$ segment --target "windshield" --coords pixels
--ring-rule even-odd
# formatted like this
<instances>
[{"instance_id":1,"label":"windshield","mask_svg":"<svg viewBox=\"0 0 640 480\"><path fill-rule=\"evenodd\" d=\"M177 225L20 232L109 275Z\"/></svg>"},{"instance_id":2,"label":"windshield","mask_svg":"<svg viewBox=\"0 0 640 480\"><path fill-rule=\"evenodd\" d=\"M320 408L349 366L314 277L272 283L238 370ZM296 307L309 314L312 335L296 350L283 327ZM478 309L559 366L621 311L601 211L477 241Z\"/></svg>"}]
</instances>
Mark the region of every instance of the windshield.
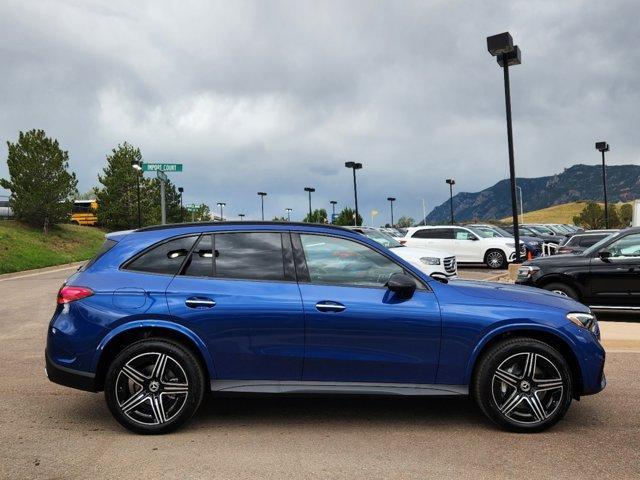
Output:
<instances>
[{"instance_id":1,"label":"windshield","mask_svg":"<svg viewBox=\"0 0 640 480\"><path fill-rule=\"evenodd\" d=\"M590 247L585 250L584 249L583 255L590 255L600 250L601 247L610 240L613 236L617 235L616 233L612 233Z\"/></svg>"},{"instance_id":2,"label":"windshield","mask_svg":"<svg viewBox=\"0 0 640 480\"><path fill-rule=\"evenodd\" d=\"M483 238L487 238L500 237L501 235L497 232L491 228L485 227L466 227L468 228L472 231L478 235Z\"/></svg>"},{"instance_id":3,"label":"windshield","mask_svg":"<svg viewBox=\"0 0 640 480\"><path fill-rule=\"evenodd\" d=\"M392 248L400 247L404 246L400 243L392 236L377 230L367 230L363 230L363 234L367 237L377 242L387 248Z\"/></svg>"},{"instance_id":4,"label":"windshield","mask_svg":"<svg viewBox=\"0 0 640 480\"><path fill-rule=\"evenodd\" d=\"M535 226L527 226L527 227L535 232L541 234L552 235L556 234L551 229L541 226L537 225Z\"/></svg>"},{"instance_id":5,"label":"windshield","mask_svg":"<svg viewBox=\"0 0 640 480\"><path fill-rule=\"evenodd\" d=\"M509 238L513 237L513 235L504 229L500 227L496 226L491 227L500 234L500 236L504 237Z\"/></svg>"}]
</instances>

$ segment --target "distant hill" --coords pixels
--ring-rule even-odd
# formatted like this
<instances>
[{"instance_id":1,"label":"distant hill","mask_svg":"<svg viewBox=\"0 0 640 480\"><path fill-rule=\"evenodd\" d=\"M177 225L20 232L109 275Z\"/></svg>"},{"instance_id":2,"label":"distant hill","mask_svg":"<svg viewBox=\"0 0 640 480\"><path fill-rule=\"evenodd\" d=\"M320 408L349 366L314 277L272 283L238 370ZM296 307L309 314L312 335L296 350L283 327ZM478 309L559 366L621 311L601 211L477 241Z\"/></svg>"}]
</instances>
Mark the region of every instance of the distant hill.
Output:
<instances>
[{"instance_id":1,"label":"distant hill","mask_svg":"<svg viewBox=\"0 0 640 480\"><path fill-rule=\"evenodd\" d=\"M542 209L557 205L583 201L602 201L603 197L602 187L601 166L579 164L566 169L560 174L535 178L518 178L517 183L522 189L525 217L527 221L526 212ZM456 221L490 220L504 218L511 215L511 202L508 178L484 190L474 193L462 192L453 196L454 216ZM615 165L607 167L608 198L611 203L626 202L640 198L640 165ZM447 200L432 210L427 216L427 223L437 223L449 221L450 216L449 200Z\"/></svg>"},{"instance_id":2,"label":"distant hill","mask_svg":"<svg viewBox=\"0 0 640 480\"><path fill-rule=\"evenodd\" d=\"M570 203L557 205L538 210L527 212L524 215L524 223L573 223L573 217L579 215L587 204L587 202L574 202ZM502 222L509 223L513 220L510 214L506 217L499 220ZM616 207L618 208L623 204L617 202ZM603 206L603 202L596 202L602 206Z\"/></svg>"}]
</instances>

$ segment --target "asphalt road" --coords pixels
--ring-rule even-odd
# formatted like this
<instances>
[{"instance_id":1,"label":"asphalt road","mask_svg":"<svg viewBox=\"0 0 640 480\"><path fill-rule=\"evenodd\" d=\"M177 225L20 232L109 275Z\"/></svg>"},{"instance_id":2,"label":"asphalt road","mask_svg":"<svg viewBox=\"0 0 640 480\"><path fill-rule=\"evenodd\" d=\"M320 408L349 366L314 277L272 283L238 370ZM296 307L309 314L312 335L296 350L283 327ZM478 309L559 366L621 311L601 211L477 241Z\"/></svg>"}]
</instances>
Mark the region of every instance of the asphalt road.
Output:
<instances>
[{"instance_id":1,"label":"asphalt road","mask_svg":"<svg viewBox=\"0 0 640 480\"><path fill-rule=\"evenodd\" d=\"M460 479L503 478L640 479L640 353L609 352L606 370L609 385L603 393L574 402L565 419L549 432L531 435L505 433L486 421L472 402L466 399L449 399L350 397L252 397L207 399L194 419L178 433L160 437L135 436L122 429L110 416L101 394L80 392L52 384L45 378L43 355L46 326L52 312L56 290L71 270L13 279L0 279L0 357L3 367L0 377L0 477L11 479L42 478L78 479L155 478L302 479L453 478Z\"/></svg>"}]
</instances>

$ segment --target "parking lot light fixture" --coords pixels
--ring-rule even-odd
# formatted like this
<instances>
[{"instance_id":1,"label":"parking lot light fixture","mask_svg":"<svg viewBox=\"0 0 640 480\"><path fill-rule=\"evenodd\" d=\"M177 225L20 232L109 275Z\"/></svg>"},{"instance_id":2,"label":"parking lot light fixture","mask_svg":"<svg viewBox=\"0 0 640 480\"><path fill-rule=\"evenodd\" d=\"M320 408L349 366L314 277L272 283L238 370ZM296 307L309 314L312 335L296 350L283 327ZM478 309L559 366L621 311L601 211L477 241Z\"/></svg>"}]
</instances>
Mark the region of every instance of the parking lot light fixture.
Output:
<instances>
[{"instance_id":1,"label":"parking lot light fixture","mask_svg":"<svg viewBox=\"0 0 640 480\"><path fill-rule=\"evenodd\" d=\"M453 185L455 185L455 180L451 178L445 180L445 182L449 185L450 189L450 222L452 226L454 223L454 221L453 198L452 200L453 195L452 193Z\"/></svg>"},{"instance_id":2,"label":"parking lot light fixture","mask_svg":"<svg viewBox=\"0 0 640 480\"><path fill-rule=\"evenodd\" d=\"M394 225L394 221L393 206L393 202L397 199L394 197L387 197L387 199L390 203L391 219L391 226L393 229Z\"/></svg>"},{"instance_id":3,"label":"parking lot light fixture","mask_svg":"<svg viewBox=\"0 0 640 480\"><path fill-rule=\"evenodd\" d=\"M509 158L510 182L512 213L512 217L514 229L514 237L516 248L516 254L515 263L521 263L522 259L520 251L519 230L516 194L516 184L514 154L513 142L511 108L509 72L509 67L521 64L521 53L519 47L513 44L513 40L508 31L503 33L487 37L487 46L489 53L493 56L497 57L497 63L503 68L507 130L507 134Z\"/></svg>"},{"instance_id":4,"label":"parking lot light fixture","mask_svg":"<svg viewBox=\"0 0 640 480\"><path fill-rule=\"evenodd\" d=\"M305 186L304 191L308 192L309 210L309 223L311 223L312 212L311 199L311 193L314 192L315 192L315 188L311 187L306 187Z\"/></svg>"},{"instance_id":5,"label":"parking lot light fixture","mask_svg":"<svg viewBox=\"0 0 640 480\"><path fill-rule=\"evenodd\" d=\"M227 205L226 204L225 202L218 202L217 204L220 208L220 221L222 221L224 220L223 213L223 207Z\"/></svg>"},{"instance_id":6,"label":"parking lot light fixture","mask_svg":"<svg viewBox=\"0 0 640 480\"><path fill-rule=\"evenodd\" d=\"M137 190L137 218L138 228L141 228L141 210L140 187L140 178L142 175L142 160L131 160L132 169L136 170Z\"/></svg>"},{"instance_id":7,"label":"parking lot light fixture","mask_svg":"<svg viewBox=\"0 0 640 480\"><path fill-rule=\"evenodd\" d=\"M290 223L291 220L291 216L290 216L293 209L291 208L286 208L285 210L287 213L287 218Z\"/></svg>"},{"instance_id":8,"label":"parking lot light fixture","mask_svg":"<svg viewBox=\"0 0 640 480\"><path fill-rule=\"evenodd\" d=\"M261 207L262 221L264 221L264 197L268 194L265 192L257 192L257 193L261 198Z\"/></svg>"},{"instance_id":9,"label":"parking lot light fixture","mask_svg":"<svg viewBox=\"0 0 640 480\"><path fill-rule=\"evenodd\" d=\"M335 215L335 211L336 205L338 202L334 200L331 200L330 203L332 206L332 222L330 223L333 223L333 218Z\"/></svg>"},{"instance_id":10,"label":"parking lot light fixture","mask_svg":"<svg viewBox=\"0 0 640 480\"><path fill-rule=\"evenodd\" d=\"M239 213L238 215L241 221L244 221L245 214L243 213Z\"/></svg>"},{"instance_id":11,"label":"parking lot light fixture","mask_svg":"<svg viewBox=\"0 0 640 480\"><path fill-rule=\"evenodd\" d=\"M353 170L353 182L354 190L355 212L355 220L354 222L355 226L358 226L358 219L359 215L358 210L357 185L356 178L356 170L362 169L363 167L362 163L350 161L345 163L345 167Z\"/></svg>"},{"instance_id":12,"label":"parking lot light fixture","mask_svg":"<svg viewBox=\"0 0 640 480\"><path fill-rule=\"evenodd\" d=\"M603 183L604 203L605 227L607 229L609 229L609 222L608 203L607 194L606 173L605 156L605 152L610 150L609 144L605 141L595 142L595 148L601 152L602 158L602 179Z\"/></svg>"}]
</instances>

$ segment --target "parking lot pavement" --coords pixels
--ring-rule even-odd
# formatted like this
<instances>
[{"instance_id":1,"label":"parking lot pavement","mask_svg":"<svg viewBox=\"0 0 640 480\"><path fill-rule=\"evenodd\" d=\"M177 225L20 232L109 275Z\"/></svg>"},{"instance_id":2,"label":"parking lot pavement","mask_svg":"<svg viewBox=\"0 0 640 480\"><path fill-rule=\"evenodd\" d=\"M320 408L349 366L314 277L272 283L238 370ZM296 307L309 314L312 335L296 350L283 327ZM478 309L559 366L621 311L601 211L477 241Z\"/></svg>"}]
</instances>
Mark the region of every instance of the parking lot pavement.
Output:
<instances>
[{"instance_id":1,"label":"parking lot pavement","mask_svg":"<svg viewBox=\"0 0 640 480\"><path fill-rule=\"evenodd\" d=\"M162 437L136 436L122 429L111 417L101 395L77 391L52 384L45 378L43 354L46 326L52 312L57 288L71 270L0 281L0 359L4 368L0 380L0 477L10 479L41 478L85 479L90 478L272 478L346 478L456 478L460 479L499 478L610 478L621 479L640 478L640 350L609 352L606 370L609 386L600 394L574 402L565 419L548 432L532 435L505 433L487 422L470 400L388 397L273 397L207 398L195 418L183 430ZM614 331L624 336L624 325L616 324Z\"/></svg>"}]
</instances>

